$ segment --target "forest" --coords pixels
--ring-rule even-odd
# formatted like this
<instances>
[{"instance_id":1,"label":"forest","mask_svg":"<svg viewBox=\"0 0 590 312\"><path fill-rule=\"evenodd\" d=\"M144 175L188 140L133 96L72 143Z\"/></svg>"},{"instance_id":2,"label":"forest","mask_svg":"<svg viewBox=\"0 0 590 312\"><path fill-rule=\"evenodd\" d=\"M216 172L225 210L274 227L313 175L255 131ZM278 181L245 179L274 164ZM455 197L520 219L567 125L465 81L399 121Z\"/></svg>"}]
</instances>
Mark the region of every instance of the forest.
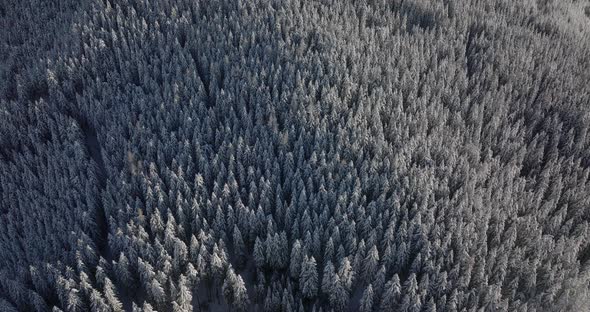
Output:
<instances>
[{"instance_id":1,"label":"forest","mask_svg":"<svg viewBox=\"0 0 590 312\"><path fill-rule=\"evenodd\" d=\"M590 0L4 0L0 2L0 312L32 311L95 312L147 311L174 312L307 312L590 312Z\"/></svg>"}]
</instances>

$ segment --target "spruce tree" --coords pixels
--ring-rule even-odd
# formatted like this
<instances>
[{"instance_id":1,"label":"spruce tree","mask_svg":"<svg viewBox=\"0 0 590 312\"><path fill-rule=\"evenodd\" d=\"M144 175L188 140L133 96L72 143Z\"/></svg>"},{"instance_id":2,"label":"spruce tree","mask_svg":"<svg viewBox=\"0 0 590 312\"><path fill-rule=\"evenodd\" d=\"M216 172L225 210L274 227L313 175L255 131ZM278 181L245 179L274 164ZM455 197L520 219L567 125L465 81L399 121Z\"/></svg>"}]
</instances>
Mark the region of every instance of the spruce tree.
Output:
<instances>
[{"instance_id":1,"label":"spruce tree","mask_svg":"<svg viewBox=\"0 0 590 312\"><path fill-rule=\"evenodd\" d=\"M373 288L371 284L369 284L363 292L360 302L359 311L362 312L371 312L373 309L374 293Z\"/></svg>"},{"instance_id":2,"label":"spruce tree","mask_svg":"<svg viewBox=\"0 0 590 312\"><path fill-rule=\"evenodd\" d=\"M304 298L310 299L316 297L318 290L318 277L316 260L313 256L309 257L305 254L301 267L301 271L299 281L299 286Z\"/></svg>"}]
</instances>

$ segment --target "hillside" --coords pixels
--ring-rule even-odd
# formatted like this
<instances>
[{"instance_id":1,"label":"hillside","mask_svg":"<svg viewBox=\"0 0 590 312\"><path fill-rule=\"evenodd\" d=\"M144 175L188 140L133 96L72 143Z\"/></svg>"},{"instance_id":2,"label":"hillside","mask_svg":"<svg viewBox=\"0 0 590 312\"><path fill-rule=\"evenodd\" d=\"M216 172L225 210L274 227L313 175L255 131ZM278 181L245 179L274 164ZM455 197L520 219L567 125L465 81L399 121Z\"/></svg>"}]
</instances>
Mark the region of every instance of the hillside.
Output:
<instances>
[{"instance_id":1,"label":"hillside","mask_svg":"<svg viewBox=\"0 0 590 312\"><path fill-rule=\"evenodd\" d=\"M590 0L485 1L481 0L231 0L88 0L34 1L6 0L0 2L0 311L218 311L505 312L588 311L590 296Z\"/></svg>"}]
</instances>

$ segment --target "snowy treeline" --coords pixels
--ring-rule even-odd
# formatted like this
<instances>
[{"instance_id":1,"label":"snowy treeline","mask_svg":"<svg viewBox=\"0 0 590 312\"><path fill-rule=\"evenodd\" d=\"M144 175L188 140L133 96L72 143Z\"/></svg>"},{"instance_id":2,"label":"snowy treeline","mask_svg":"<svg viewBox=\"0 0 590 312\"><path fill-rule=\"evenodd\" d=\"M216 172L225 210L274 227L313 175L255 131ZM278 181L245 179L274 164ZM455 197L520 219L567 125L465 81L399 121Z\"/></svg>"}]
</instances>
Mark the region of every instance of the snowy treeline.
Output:
<instances>
[{"instance_id":1,"label":"snowy treeline","mask_svg":"<svg viewBox=\"0 0 590 312\"><path fill-rule=\"evenodd\" d=\"M314 0L96 0L32 1L8 0L0 2L0 311L399 311L408 312L501 311L583 311L589 306L590 264L590 7L589 1L377 0L358 1Z\"/></svg>"}]
</instances>

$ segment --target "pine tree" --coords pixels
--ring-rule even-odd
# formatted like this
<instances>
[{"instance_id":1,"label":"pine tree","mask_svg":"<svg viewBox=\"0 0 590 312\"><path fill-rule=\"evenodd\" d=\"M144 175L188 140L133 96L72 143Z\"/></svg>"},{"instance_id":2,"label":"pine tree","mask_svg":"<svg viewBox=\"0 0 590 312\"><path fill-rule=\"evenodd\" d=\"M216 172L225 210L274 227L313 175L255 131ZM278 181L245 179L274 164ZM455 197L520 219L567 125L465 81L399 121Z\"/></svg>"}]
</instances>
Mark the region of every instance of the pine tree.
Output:
<instances>
[{"instance_id":1,"label":"pine tree","mask_svg":"<svg viewBox=\"0 0 590 312\"><path fill-rule=\"evenodd\" d=\"M366 289L365 289L361 298L359 309L360 312L371 312L373 309L373 305L374 295L373 288L371 284L369 284Z\"/></svg>"},{"instance_id":2,"label":"pine tree","mask_svg":"<svg viewBox=\"0 0 590 312\"><path fill-rule=\"evenodd\" d=\"M301 244L299 240L296 240L293 244L291 252L289 270L289 272L292 278L299 278L301 270L301 266L304 260L301 247Z\"/></svg>"},{"instance_id":3,"label":"pine tree","mask_svg":"<svg viewBox=\"0 0 590 312\"><path fill-rule=\"evenodd\" d=\"M300 288L304 298L311 299L317 295L318 287L318 278L316 261L314 257L309 257L305 255L301 266L301 270L299 282Z\"/></svg>"},{"instance_id":4,"label":"pine tree","mask_svg":"<svg viewBox=\"0 0 590 312\"><path fill-rule=\"evenodd\" d=\"M261 240L257 237L255 241L254 250L254 255L253 253L255 263L258 269L259 268L263 268L265 265L266 261L265 250L264 245Z\"/></svg>"},{"instance_id":5,"label":"pine tree","mask_svg":"<svg viewBox=\"0 0 590 312\"><path fill-rule=\"evenodd\" d=\"M332 261L334 254L334 243L332 238L330 237L328 241L324 250L324 261Z\"/></svg>"},{"instance_id":6,"label":"pine tree","mask_svg":"<svg viewBox=\"0 0 590 312\"><path fill-rule=\"evenodd\" d=\"M229 266L226 272L226 274L222 287L223 296L228 304L232 304L234 296L233 291L233 286L236 282L237 277L232 267L230 266Z\"/></svg>"},{"instance_id":7,"label":"pine tree","mask_svg":"<svg viewBox=\"0 0 590 312\"><path fill-rule=\"evenodd\" d=\"M194 234L191 236L189 247L189 252L191 261L196 262L199 254L200 249L200 245L197 239Z\"/></svg>"},{"instance_id":8,"label":"pine tree","mask_svg":"<svg viewBox=\"0 0 590 312\"><path fill-rule=\"evenodd\" d=\"M110 308L107 303L101 295L99 291L98 291L94 289L91 291L90 300L90 305L91 311L96 312L106 312L110 311ZM69 311L71 307L68 307Z\"/></svg>"},{"instance_id":9,"label":"pine tree","mask_svg":"<svg viewBox=\"0 0 590 312\"><path fill-rule=\"evenodd\" d=\"M149 294L151 299L155 302L159 304L160 304L166 301L166 295L164 290L160 283L157 279L153 279L150 283L149 290L148 294Z\"/></svg>"},{"instance_id":10,"label":"pine tree","mask_svg":"<svg viewBox=\"0 0 590 312\"><path fill-rule=\"evenodd\" d=\"M354 272L351 264L347 257L346 257L342 260L341 265L338 274L339 278L342 283L343 287L348 291L350 292L352 289L353 282L354 276Z\"/></svg>"},{"instance_id":11,"label":"pine tree","mask_svg":"<svg viewBox=\"0 0 590 312\"><path fill-rule=\"evenodd\" d=\"M220 251L215 251L212 253L210 266L211 270L211 275L217 284L221 284L224 275L225 265L224 261L220 255Z\"/></svg>"},{"instance_id":12,"label":"pine tree","mask_svg":"<svg viewBox=\"0 0 590 312\"><path fill-rule=\"evenodd\" d=\"M451 293L451 294L449 299L447 300L446 305L446 311L453 312L459 311L458 310L458 293L456 289Z\"/></svg>"},{"instance_id":13,"label":"pine tree","mask_svg":"<svg viewBox=\"0 0 590 312\"><path fill-rule=\"evenodd\" d=\"M104 291L104 298L105 296L107 302L110 306L114 312L124 311L123 310L123 306L122 304L117 297L116 293L115 292L114 286L109 278L105 278Z\"/></svg>"},{"instance_id":14,"label":"pine tree","mask_svg":"<svg viewBox=\"0 0 590 312\"><path fill-rule=\"evenodd\" d=\"M289 252L287 235L283 230L279 235L277 239L276 239L278 243L278 254L279 260L278 258L277 264L280 269L284 269L288 267L289 261Z\"/></svg>"},{"instance_id":15,"label":"pine tree","mask_svg":"<svg viewBox=\"0 0 590 312\"><path fill-rule=\"evenodd\" d=\"M267 238L265 242L266 248L266 261L271 269L279 269L281 260L280 252L279 248L279 236L275 232L275 235L267 235Z\"/></svg>"},{"instance_id":16,"label":"pine tree","mask_svg":"<svg viewBox=\"0 0 590 312\"><path fill-rule=\"evenodd\" d=\"M189 281L185 276L181 274L179 278L179 281L176 299L174 302L176 306L175 310L179 312L192 311L192 296L191 291L189 287Z\"/></svg>"},{"instance_id":17,"label":"pine tree","mask_svg":"<svg viewBox=\"0 0 590 312\"><path fill-rule=\"evenodd\" d=\"M401 295L401 287L399 277L395 273L391 280L386 283L384 289L379 308L379 310L383 312L388 311L392 311L396 309Z\"/></svg>"},{"instance_id":18,"label":"pine tree","mask_svg":"<svg viewBox=\"0 0 590 312\"><path fill-rule=\"evenodd\" d=\"M114 262L114 266L115 276L118 283L127 288L131 288L133 285L133 278L130 271L130 267L129 262L126 256L121 252L119 256L119 261Z\"/></svg>"},{"instance_id":19,"label":"pine tree","mask_svg":"<svg viewBox=\"0 0 590 312\"><path fill-rule=\"evenodd\" d=\"M374 245L369 251L363 262L363 279L368 282L372 280L374 277L377 271L379 263L379 254L377 249Z\"/></svg>"},{"instance_id":20,"label":"pine tree","mask_svg":"<svg viewBox=\"0 0 590 312\"><path fill-rule=\"evenodd\" d=\"M225 299L227 303L231 306L237 311L247 311L248 309L249 301L246 288L243 280L240 275L236 275L231 265L227 270L225 279L222 288L223 294Z\"/></svg>"},{"instance_id":21,"label":"pine tree","mask_svg":"<svg viewBox=\"0 0 590 312\"><path fill-rule=\"evenodd\" d=\"M184 266L187 260L188 253L188 249L186 245L181 239L175 237L173 245L174 246L173 253L173 265L176 271L180 270L181 267Z\"/></svg>"},{"instance_id":22,"label":"pine tree","mask_svg":"<svg viewBox=\"0 0 590 312\"><path fill-rule=\"evenodd\" d=\"M233 240L234 254L236 258L236 263L238 268L240 268L244 266L246 261L247 261L247 251L243 240L242 235L237 225L234 225L233 234Z\"/></svg>"},{"instance_id":23,"label":"pine tree","mask_svg":"<svg viewBox=\"0 0 590 312\"><path fill-rule=\"evenodd\" d=\"M336 282L336 277L335 269L331 261L329 261L325 264L322 276L321 289L323 294L329 297L330 295L334 290Z\"/></svg>"},{"instance_id":24,"label":"pine tree","mask_svg":"<svg viewBox=\"0 0 590 312\"><path fill-rule=\"evenodd\" d=\"M401 301L400 308L401 311L414 312L419 312L421 308L421 304L418 292L418 285L416 279L416 275L412 272L404 284L404 295Z\"/></svg>"},{"instance_id":25,"label":"pine tree","mask_svg":"<svg viewBox=\"0 0 590 312\"><path fill-rule=\"evenodd\" d=\"M346 309L348 302L350 294L346 289L338 276L339 275L335 275L334 287L330 293L329 298L330 305L337 311L342 311Z\"/></svg>"},{"instance_id":26,"label":"pine tree","mask_svg":"<svg viewBox=\"0 0 590 312\"><path fill-rule=\"evenodd\" d=\"M144 302L143 305L142 310L145 312L156 312L155 308L154 310L153 308L148 302Z\"/></svg>"},{"instance_id":27,"label":"pine tree","mask_svg":"<svg viewBox=\"0 0 590 312\"><path fill-rule=\"evenodd\" d=\"M433 299L431 298L426 305L425 312L437 312L437 308L435 303Z\"/></svg>"},{"instance_id":28,"label":"pine tree","mask_svg":"<svg viewBox=\"0 0 590 312\"><path fill-rule=\"evenodd\" d=\"M380 294L380 292L383 288L385 283L386 275L387 270L386 269L384 265L381 265L379 269L376 274L373 278L372 284L377 291L377 294Z\"/></svg>"}]
</instances>

